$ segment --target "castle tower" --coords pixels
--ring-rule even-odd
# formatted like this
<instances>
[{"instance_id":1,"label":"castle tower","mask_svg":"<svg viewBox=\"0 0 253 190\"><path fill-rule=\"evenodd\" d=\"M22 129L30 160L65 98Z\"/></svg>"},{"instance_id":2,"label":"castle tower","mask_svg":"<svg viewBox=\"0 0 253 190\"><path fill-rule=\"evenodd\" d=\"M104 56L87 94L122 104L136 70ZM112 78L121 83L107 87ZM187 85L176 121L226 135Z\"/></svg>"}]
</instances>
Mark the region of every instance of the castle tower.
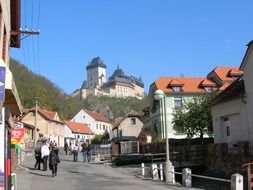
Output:
<instances>
[{"instance_id":1,"label":"castle tower","mask_svg":"<svg viewBox=\"0 0 253 190\"><path fill-rule=\"evenodd\" d=\"M97 88L101 88L101 87L106 81L106 66L103 62L100 57L96 57L94 58L93 58L91 62L90 62L86 68L87 72L87 88L92 89Z\"/></svg>"}]
</instances>

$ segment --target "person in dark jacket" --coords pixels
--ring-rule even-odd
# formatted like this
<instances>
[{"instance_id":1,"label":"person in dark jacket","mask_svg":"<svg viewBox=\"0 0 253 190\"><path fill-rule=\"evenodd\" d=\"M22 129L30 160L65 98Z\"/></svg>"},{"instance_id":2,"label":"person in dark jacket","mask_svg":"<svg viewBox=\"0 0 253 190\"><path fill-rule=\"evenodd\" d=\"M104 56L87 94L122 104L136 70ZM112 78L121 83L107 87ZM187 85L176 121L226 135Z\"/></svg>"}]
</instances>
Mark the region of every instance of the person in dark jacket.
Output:
<instances>
[{"instance_id":1,"label":"person in dark jacket","mask_svg":"<svg viewBox=\"0 0 253 190\"><path fill-rule=\"evenodd\" d=\"M50 151L49 158L49 167L52 171L52 177L57 176L57 168L59 162L60 164L60 161L58 153L59 151L57 147L56 146L52 146L52 150Z\"/></svg>"},{"instance_id":2,"label":"person in dark jacket","mask_svg":"<svg viewBox=\"0 0 253 190\"><path fill-rule=\"evenodd\" d=\"M41 160L41 145L39 144L37 144L34 151L35 152L35 156L36 162L34 166L35 171L36 169L40 170Z\"/></svg>"},{"instance_id":3,"label":"person in dark jacket","mask_svg":"<svg viewBox=\"0 0 253 190\"><path fill-rule=\"evenodd\" d=\"M64 151L66 152L66 156L68 153L69 147L67 142L65 142L64 147Z\"/></svg>"}]
</instances>

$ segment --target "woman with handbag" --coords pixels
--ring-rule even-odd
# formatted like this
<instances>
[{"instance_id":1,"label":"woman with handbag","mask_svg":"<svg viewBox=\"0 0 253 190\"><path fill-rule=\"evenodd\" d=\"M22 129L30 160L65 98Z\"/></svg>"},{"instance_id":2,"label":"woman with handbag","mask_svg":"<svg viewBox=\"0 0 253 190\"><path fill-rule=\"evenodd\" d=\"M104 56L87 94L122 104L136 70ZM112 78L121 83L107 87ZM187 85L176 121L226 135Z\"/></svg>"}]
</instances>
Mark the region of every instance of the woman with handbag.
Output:
<instances>
[{"instance_id":1,"label":"woman with handbag","mask_svg":"<svg viewBox=\"0 0 253 190\"><path fill-rule=\"evenodd\" d=\"M49 167L52 171L52 177L57 176L57 168L59 162L60 164L60 161L58 153L59 151L57 147L56 146L52 146L52 148L49 155Z\"/></svg>"}]
</instances>

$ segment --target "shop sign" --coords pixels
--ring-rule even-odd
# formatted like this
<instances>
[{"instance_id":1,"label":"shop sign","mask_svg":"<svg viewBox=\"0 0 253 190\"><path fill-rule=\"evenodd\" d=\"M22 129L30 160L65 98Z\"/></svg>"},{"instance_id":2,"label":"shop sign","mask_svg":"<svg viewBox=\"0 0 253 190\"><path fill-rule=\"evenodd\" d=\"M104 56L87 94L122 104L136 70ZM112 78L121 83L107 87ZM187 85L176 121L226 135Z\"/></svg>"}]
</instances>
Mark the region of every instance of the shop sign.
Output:
<instances>
[{"instance_id":1,"label":"shop sign","mask_svg":"<svg viewBox=\"0 0 253 190\"><path fill-rule=\"evenodd\" d=\"M17 129L13 129L11 132L11 144L12 144L16 145L21 144L23 143L24 133L24 128L21 128Z\"/></svg>"}]
</instances>

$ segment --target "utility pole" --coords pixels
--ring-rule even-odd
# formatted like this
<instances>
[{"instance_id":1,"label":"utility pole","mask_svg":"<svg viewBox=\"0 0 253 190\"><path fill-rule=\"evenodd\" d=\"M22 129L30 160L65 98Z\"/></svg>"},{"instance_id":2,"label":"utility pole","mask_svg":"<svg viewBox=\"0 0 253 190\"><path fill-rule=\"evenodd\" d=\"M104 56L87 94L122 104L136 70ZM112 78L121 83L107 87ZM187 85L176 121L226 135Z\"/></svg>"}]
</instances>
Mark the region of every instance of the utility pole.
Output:
<instances>
[{"instance_id":1,"label":"utility pole","mask_svg":"<svg viewBox=\"0 0 253 190\"><path fill-rule=\"evenodd\" d=\"M34 148L36 146L37 138L37 113L38 101L36 98L35 103L35 126L34 124L35 128L34 131L35 129L34 134Z\"/></svg>"}]
</instances>

